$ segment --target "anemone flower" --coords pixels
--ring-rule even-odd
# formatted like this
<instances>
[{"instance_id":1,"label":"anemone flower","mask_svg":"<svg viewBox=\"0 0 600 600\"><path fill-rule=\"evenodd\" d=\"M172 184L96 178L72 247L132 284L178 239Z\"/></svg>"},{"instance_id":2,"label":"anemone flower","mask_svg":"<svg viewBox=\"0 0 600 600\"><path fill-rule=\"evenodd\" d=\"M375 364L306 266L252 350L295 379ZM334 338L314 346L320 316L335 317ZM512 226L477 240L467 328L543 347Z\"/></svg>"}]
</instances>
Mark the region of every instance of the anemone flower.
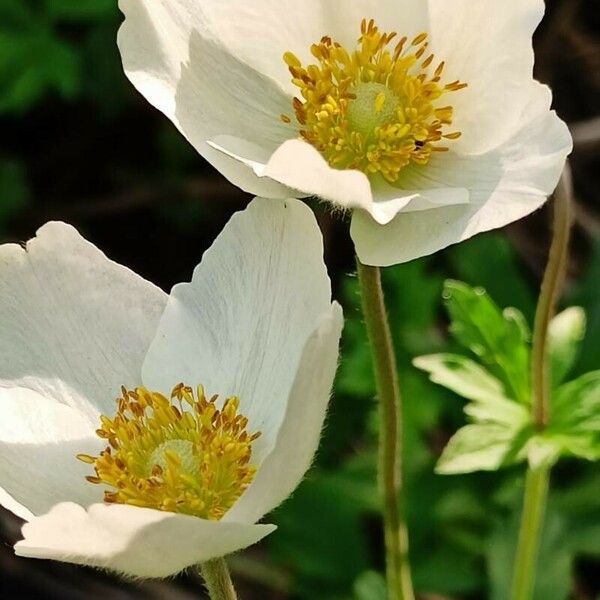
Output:
<instances>
[{"instance_id":1,"label":"anemone flower","mask_svg":"<svg viewBox=\"0 0 600 600\"><path fill-rule=\"evenodd\" d=\"M308 0L299 3L281 0L119 0L125 19L118 38L126 74L148 101L167 115L198 151L238 187L264 197L319 197L338 209L352 211L351 232L359 259L367 265L386 266L426 255L485 231L506 225L540 208L556 185L572 143L566 125L550 110L551 92L533 78L532 36L544 13L544 0L352 0Z\"/></svg>"},{"instance_id":2,"label":"anemone flower","mask_svg":"<svg viewBox=\"0 0 600 600\"><path fill-rule=\"evenodd\" d=\"M196 269L191 282L176 285L169 296L128 269L114 263L65 223L47 223L25 247L9 243L0 247L0 503L27 522L15 552L24 557L45 558L100 567L139 577L163 577L253 544L274 530L273 525L256 523L290 494L307 471L317 447L336 367L342 319L340 306L330 300L330 284L323 261L321 236L311 211L300 201L256 200L244 211L235 215Z\"/></svg>"}]
</instances>

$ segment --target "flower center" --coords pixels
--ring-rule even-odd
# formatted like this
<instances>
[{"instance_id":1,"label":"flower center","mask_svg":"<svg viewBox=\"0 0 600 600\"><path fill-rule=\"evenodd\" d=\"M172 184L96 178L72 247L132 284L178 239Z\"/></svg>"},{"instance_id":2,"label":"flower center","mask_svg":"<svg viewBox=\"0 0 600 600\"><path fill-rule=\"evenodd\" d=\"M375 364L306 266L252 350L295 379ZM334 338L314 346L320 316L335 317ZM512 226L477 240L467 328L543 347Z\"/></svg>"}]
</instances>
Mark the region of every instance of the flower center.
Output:
<instances>
[{"instance_id":1,"label":"flower center","mask_svg":"<svg viewBox=\"0 0 600 600\"><path fill-rule=\"evenodd\" d=\"M456 140L461 134L457 131L446 132L453 119L453 106L438 106L443 95L463 89L467 85L458 81L442 85L443 62L433 69L434 54L427 53L428 44L426 32L409 41L405 36L394 45L390 44L398 34L380 32L374 22L363 19L357 46L351 53L327 36L311 46L311 54L319 61L304 68L294 53L286 52L283 59L289 67L293 84L300 89L301 98L294 98L293 106L301 137L318 149L332 167L343 169L358 169L369 175L380 174L391 183L397 182L403 169L409 164L426 165L434 152L443 152L449 149L441 140ZM282 121L291 122L290 116L282 115Z\"/></svg>"},{"instance_id":2,"label":"flower center","mask_svg":"<svg viewBox=\"0 0 600 600\"><path fill-rule=\"evenodd\" d=\"M400 99L385 85L381 83L372 82L368 83L360 83L353 88L353 99L348 102L347 111L348 126L352 130L358 132L366 138L370 137L377 128L390 124L395 120L400 103Z\"/></svg>"},{"instance_id":3,"label":"flower center","mask_svg":"<svg viewBox=\"0 0 600 600\"><path fill-rule=\"evenodd\" d=\"M194 451L194 443L188 440L175 439L162 442L151 454L146 464L146 472L149 477L157 465L163 472L169 468L168 456L177 456L180 468L183 473L193 476L197 466L197 461Z\"/></svg>"},{"instance_id":4,"label":"flower center","mask_svg":"<svg viewBox=\"0 0 600 600\"><path fill-rule=\"evenodd\" d=\"M85 478L91 483L108 485L112 489L105 491L104 502L125 504L193 515L210 520L219 520L242 494L254 478L256 468L250 464L252 443L261 435L247 433L248 419L238 413L239 401L237 397L229 397L220 411L216 406L217 395L207 399L200 385L195 395L192 388L180 384L173 389L170 400L158 393L140 387L133 390L122 389L122 396L117 399L117 412L113 420L103 415L97 435L108 442L108 447L97 456L78 455L79 459L94 466L95 475Z\"/></svg>"}]
</instances>

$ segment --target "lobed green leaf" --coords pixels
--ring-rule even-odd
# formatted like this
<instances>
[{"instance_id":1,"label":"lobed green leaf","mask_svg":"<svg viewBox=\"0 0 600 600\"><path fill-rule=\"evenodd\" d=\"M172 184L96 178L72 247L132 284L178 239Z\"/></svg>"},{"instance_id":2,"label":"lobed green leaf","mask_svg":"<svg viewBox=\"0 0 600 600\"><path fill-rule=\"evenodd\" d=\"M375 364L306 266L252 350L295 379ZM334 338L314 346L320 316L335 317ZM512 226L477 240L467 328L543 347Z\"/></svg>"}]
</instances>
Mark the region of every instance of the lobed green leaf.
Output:
<instances>
[{"instance_id":1,"label":"lobed green leaf","mask_svg":"<svg viewBox=\"0 0 600 600\"><path fill-rule=\"evenodd\" d=\"M451 331L458 341L473 352L493 374L501 380L505 387L507 393L523 404L528 404L530 400L529 369L530 352L528 344L530 333L522 313L515 309L508 309L503 312L498 308L483 289L471 287L463 283L455 281L446 281L444 297L451 320Z\"/></svg>"},{"instance_id":2,"label":"lobed green leaf","mask_svg":"<svg viewBox=\"0 0 600 600\"><path fill-rule=\"evenodd\" d=\"M494 471L514 461L522 442L519 438L520 428L514 428L499 424L489 423L467 425L459 430L450 440L436 466L436 472L442 474L451 474L468 473L478 471Z\"/></svg>"}]
</instances>

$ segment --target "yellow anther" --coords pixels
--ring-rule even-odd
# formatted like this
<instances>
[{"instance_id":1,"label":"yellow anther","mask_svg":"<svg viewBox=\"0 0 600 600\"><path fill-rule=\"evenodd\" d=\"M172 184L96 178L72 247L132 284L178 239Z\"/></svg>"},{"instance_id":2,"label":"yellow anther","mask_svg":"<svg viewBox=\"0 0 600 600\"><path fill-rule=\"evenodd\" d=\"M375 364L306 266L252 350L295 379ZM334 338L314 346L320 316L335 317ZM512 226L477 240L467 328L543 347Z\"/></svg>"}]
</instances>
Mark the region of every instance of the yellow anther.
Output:
<instances>
[{"instance_id":1,"label":"yellow anther","mask_svg":"<svg viewBox=\"0 0 600 600\"><path fill-rule=\"evenodd\" d=\"M428 48L427 33L420 33L407 45L409 39L405 36L397 40L396 32L382 33L372 20L362 19L357 47L351 53L326 35L309 49L318 62L304 67L294 54L287 52L283 57L292 76L292 82L299 90L299 96L292 101L300 137L318 149L331 166L342 169L358 169L370 175L380 174L391 183L397 182L403 169L411 163L426 165L434 151L448 151L447 147L437 146L441 139L456 140L461 132L446 133L444 129L453 122L453 110L451 106L436 107L438 100L445 94L459 91L468 85L457 81L444 85L439 83L446 63L442 62L430 73L429 69L434 61L434 54L425 55ZM282 114L281 120L288 124L289 118Z\"/></svg>"},{"instance_id":2,"label":"yellow anther","mask_svg":"<svg viewBox=\"0 0 600 600\"><path fill-rule=\"evenodd\" d=\"M105 502L126 504L194 515L208 519L220 519L252 482L256 469L251 463L251 444L260 436L260 432L250 434L245 430L249 420L238 414L240 402L238 397L229 397L220 410L216 407L217 395L207 400L203 387L198 385L195 396L191 387L180 384L173 388L170 400L158 393L142 388L131 390L122 388L121 397L117 399L117 413L113 419L101 415L101 427L97 432L98 436L109 441L109 446L96 457L80 454L76 457L83 462L94 466L95 475L86 477L90 483L107 485L110 489L104 492Z\"/></svg>"},{"instance_id":3,"label":"yellow anther","mask_svg":"<svg viewBox=\"0 0 600 600\"><path fill-rule=\"evenodd\" d=\"M283 57L286 64L290 67L298 67L302 66L300 61L294 54L290 52L286 52Z\"/></svg>"},{"instance_id":4,"label":"yellow anther","mask_svg":"<svg viewBox=\"0 0 600 600\"><path fill-rule=\"evenodd\" d=\"M374 111L377 115L378 114L380 113L386 101L387 96L384 92L380 92L377 96L375 100L374 107Z\"/></svg>"},{"instance_id":5,"label":"yellow anther","mask_svg":"<svg viewBox=\"0 0 600 600\"><path fill-rule=\"evenodd\" d=\"M428 35L425 31L416 36L413 40L411 45L415 46L419 45L424 41L427 39Z\"/></svg>"}]
</instances>

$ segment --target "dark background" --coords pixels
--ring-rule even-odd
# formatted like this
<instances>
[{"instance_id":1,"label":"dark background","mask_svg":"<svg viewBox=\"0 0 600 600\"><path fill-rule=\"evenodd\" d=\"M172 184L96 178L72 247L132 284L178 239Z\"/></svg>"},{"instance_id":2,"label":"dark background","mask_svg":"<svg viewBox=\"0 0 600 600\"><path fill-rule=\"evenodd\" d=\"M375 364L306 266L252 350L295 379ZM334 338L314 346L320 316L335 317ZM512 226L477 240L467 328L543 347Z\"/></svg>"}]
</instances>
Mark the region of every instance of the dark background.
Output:
<instances>
[{"instance_id":1,"label":"dark background","mask_svg":"<svg viewBox=\"0 0 600 600\"><path fill-rule=\"evenodd\" d=\"M180 136L173 126L138 95L122 74L115 38L120 19L115 0L0 0L0 241L23 241L33 236L37 227L54 218L70 222L110 256L168 290L174 283L189 279L194 266L234 212L250 200L210 168ZM496 475L435 476L432 467L449 437L464 421L461 400L429 383L408 365L415 355L452 348L441 303L441 285L448 276L484 286L501 306L516 305L531 320L548 245L548 215L546 209L502 231L484 235L430 258L386 270L385 279L405 397L405 459L415 583L424 598L505 599L522 489L522 469L509 469ZM234 557L230 563L243 598L381 599L381 533L374 470L376 426L368 351L358 308L348 223L334 218L315 206L326 240L326 257L336 292L347 315L342 361L325 437L314 469L292 498L271 517L280 529L261 545ZM554 87L556 111L569 123L576 141L572 159L577 197L577 218L565 301L586 307L589 326L577 372L598 368L600 361L600 210L600 13L597 0L550 0L547 15L535 39L538 78ZM592 600L600 595L600 471L592 465L563 460L555 470L543 542L538 600ZM128 583L89 569L14 557L11 545L19 536L20 523L0 508L0 598L83 599L100 597L186 599L200 595L200 580L192 574L161 582Z\"/></svg>"}]
</instances>

